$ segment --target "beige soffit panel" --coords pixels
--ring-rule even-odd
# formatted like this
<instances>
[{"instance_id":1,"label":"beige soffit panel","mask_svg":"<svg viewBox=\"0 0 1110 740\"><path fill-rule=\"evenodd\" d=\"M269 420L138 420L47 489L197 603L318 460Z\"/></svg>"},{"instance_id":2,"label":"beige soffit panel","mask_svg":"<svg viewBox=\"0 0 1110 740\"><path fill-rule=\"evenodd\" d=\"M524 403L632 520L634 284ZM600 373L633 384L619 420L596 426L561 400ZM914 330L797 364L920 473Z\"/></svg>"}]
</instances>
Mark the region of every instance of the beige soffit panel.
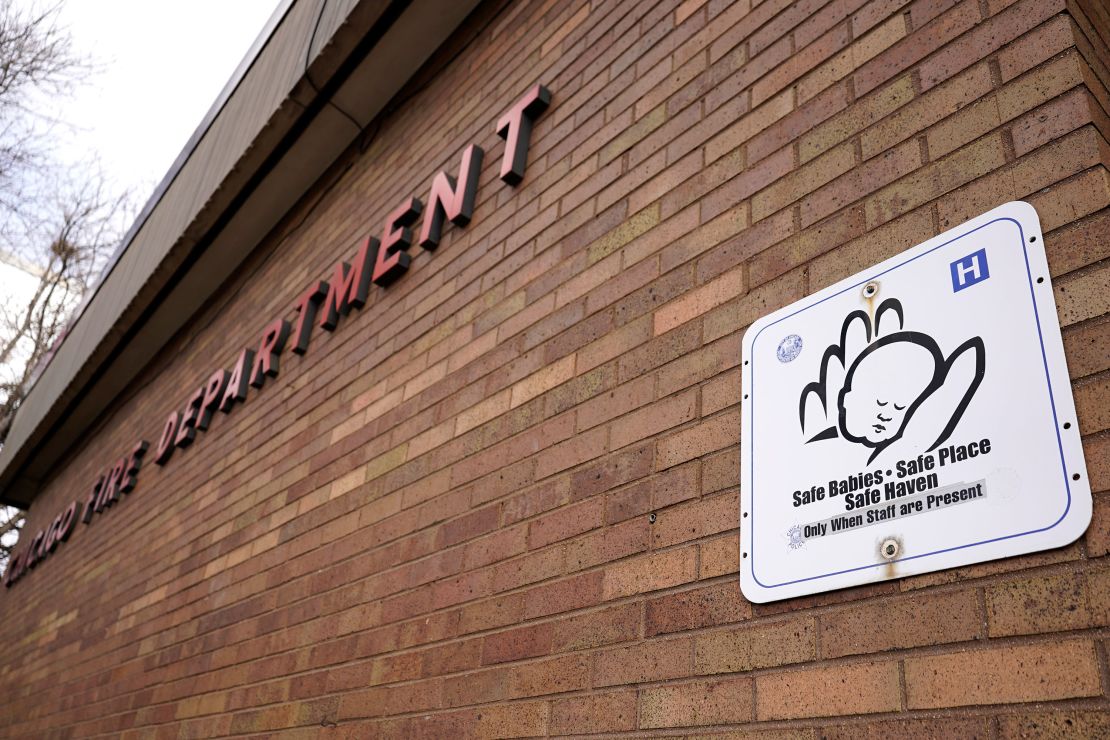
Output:
<instances>
[{"instance_id":1,"label":"beige soffit panel","mask_svg":"<svg viewBox=\"0 0 1110 740\"><path fill-rule=\"evenodd\" d=\"M278 9L264 33L147 206L114 263L43 371L20 409L0 456L0 501L28 507L58 460L74 445L142 369L201 306L362 130L347 116L366 126L476 6L479 0L362 0L291 0Z\"/></svg>"}]
</instances>

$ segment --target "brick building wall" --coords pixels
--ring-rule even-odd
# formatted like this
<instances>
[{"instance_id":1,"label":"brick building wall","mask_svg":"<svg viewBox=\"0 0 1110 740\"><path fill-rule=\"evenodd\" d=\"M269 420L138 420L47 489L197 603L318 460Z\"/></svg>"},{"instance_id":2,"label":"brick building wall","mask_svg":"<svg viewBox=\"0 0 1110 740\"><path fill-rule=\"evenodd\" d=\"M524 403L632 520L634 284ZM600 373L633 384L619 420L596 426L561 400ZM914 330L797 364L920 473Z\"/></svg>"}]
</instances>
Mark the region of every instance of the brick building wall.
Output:
<instances>
[{"instance_id":1,"label":"brick building wall","mask_svg":"<svg viewBox=\"0 0 1110 740\"><path fill-rule=\"evenodd\" d=\"M0 598L0 725L10 737L196 737L284 733L282 737L653 734L692 729L720 737L1018 737L1110 735L1106 628L1110 620L1110 118L1110 10L1098 0L894 0L557 2L484 3L392 106L120 399L53 477L31 511L26 531L38 531L139 438L157 440L162 421L217 367L229 367L275 315L294 319L293 303L407 196L423 196L435 170L455 171L462 148L473 142L487 150L473 223L447 229L437 252L415 250L411 270L328 333L317 330L307 355L283 354L280 374L161 468L148 463L134 492L86 526ZM1002 203L1020 198L1034 204L1042 221L1096 509L1087 535L1058 550L758 606L740 596L738 574L740 337L753 320ZM503 144L493 130L497 118L537 81L552 89L552 105L535 126L525 181L511 188L497 179Z\"/></svg>"}]
</instances>

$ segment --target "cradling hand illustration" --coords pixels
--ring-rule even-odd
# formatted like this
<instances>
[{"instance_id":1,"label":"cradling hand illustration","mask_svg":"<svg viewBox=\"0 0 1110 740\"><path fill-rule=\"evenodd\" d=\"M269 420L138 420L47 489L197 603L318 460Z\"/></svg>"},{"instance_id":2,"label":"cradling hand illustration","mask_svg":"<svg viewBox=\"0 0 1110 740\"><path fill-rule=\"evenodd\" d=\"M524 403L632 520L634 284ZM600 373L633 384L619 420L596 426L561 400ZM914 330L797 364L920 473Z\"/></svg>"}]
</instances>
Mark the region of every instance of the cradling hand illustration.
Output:
<instances>
[{"instance_id":1,"label":"cradling hand illustration","mask_svg":"<svg viewBox=\"0 0 1110 740\"><path fill-rule=\"evenodd\" d=\"M849 313L842 325L839 342L828 347L822 358L819 378L804 387L799 401L799 418L807 443L840 438L872 449L869 463L892 444L903 438L928 451L940 446L951 435L983 379L985 370L985 348L981 337L975 336L957 346L946 359L935 339L921 332L905 330L902 303L892 298L882 302L872 317L860 309Z\"/></svg>"}]
</instances>

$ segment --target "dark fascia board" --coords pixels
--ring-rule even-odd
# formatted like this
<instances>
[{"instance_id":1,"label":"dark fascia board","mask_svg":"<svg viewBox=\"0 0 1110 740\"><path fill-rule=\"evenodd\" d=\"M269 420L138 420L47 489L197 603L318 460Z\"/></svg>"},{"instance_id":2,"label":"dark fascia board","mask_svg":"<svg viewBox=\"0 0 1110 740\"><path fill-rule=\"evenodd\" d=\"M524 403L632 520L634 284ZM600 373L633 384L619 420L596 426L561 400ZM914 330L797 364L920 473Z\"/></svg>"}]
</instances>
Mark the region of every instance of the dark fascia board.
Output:
<instances>
[{"instance_id":1,"label":"dark fascia board","mask_svg":"<svg viewBox=\"0 0 1110 740\"><path fill-rule=\"evenodd\" d=\"M270 74L259 61L268 48L273 59L282 57L274 43L286 23L297 22L312 34L285 43L311 62L298 68L298 78L226 173L205 197L194 218L171 238L172 245L128 296L105 288L113 277L109 271L44 370L17 415L7 444L0 451L0 502L28 508L52 470L180 328L194 315L280 220L393 97L475 7L479 0L347 1L350 11L325 42L315 37L327 0L287 0L278 10L144 210L112 264L117 270L125 253L164 208L175 208L173 187L205 138L244 102L237 99L252 74ZM80 343L98 301L111 301L123 307L98 341ZM355 125L348 110L340 111L332 101L358 97L360 81L385 76L396 82L385 90L375 84L373 99L360 98ZM66 349L77 360L68 378L57 365L58 356Z\"/></svg>"}]
</instances>

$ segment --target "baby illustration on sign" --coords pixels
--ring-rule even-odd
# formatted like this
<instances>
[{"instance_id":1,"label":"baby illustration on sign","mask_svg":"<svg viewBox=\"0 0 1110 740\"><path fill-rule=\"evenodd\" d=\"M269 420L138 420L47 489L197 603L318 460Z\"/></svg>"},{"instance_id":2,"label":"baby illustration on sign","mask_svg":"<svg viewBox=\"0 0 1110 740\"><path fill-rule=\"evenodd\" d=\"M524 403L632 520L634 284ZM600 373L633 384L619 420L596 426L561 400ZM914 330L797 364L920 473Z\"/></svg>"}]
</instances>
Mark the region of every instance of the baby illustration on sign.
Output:
<instances>
[{"instance_id":1,"label":"baby illustration on sign","mask_svg":"<svg viewBox=\"0 0 1110 740\"><path fill-rule=\"evenodd\" d=\"M903 439L918 451L935 449L950 437L985 375L985 348L981 337L976 336L959 345L946 359L935 339L921 332L904 330L903 306L896 298L883 301L872 316L861 310L852 311L843 322L839 342L827 348L822 358L819 379L804 386L799 403L800 422L808 443L838 438L872 449L868 464L894 443Z\"/></svg>"}]
</instances>

